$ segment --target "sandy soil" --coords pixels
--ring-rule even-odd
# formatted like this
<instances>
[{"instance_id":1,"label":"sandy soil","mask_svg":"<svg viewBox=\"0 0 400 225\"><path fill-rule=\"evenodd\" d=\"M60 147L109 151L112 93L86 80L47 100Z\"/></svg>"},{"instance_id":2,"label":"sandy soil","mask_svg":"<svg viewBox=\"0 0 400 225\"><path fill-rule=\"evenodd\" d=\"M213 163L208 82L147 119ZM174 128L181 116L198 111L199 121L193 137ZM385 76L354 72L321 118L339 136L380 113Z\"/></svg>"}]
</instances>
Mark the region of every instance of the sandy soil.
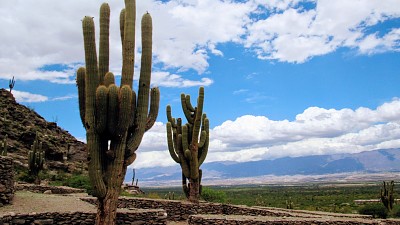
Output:
<instances>
[{"instance_id":1,"label":"sandy soil","mask_svg":"<svg viewBox=\"0 0 400 225\"><path fill-rule=\"evenodd\" d=\"M43 212L71 212L79 210L90 211L96 211L96 207L86 202L80 200L79 197L87 196L87 194L75 194L65 195L45 194L29 192L25 191L16 192L13 200L13 204L5 206L0 208L0 215L9 214L10 212L17 213L30 213L34 212L38 213Z\"/></svg>"}]
</instances>

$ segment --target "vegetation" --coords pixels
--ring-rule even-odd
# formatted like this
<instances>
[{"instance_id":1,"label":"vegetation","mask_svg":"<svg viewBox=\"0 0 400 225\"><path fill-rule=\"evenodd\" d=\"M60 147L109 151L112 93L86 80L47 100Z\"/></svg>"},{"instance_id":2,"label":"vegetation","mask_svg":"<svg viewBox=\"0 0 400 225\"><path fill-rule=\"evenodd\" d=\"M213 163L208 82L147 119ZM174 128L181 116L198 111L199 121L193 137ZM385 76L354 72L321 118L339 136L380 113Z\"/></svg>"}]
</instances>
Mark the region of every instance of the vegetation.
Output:
<instances>
[{"instance_id":1,"label":"vegetation","mask_svg":"<svg viewBox=\"0 0 400 225\"><path fill-rule=\"evenodd\" d=\"M81 120L86 130L88 156L88 167L90 179L94 193L98 200L98 210L96 218L96 224L115 224L117 203L127 168L136 159L136 153L144 133L152 127L157 118L160 94L158 88L151 88L151 101L149 105L152 56L152 19L149 13L145 13L142 18L141 28L142 32L142 45L141 64L138 94L132 89L134 68L136 4L135 0L125 0L125 6L120 15L120 27L123 55L121 87L116 87L113 75L109 70L109 32L110 10L108 3L101 4L100 13L100 26L99 59L97 59L94 22L93 17L87 16L82 20L86 68L80 67L77 72L77 80Z\"/></svg>"},{"instance_id":2,"label":"vegetation","mask_svg":"<svg viewBox=\"0 0 400 225\"><path fill-rule=\"evenodd\" d=\"M381 187L380 197L381 201L387 210L390 211L392 210L394 202L394 181L388 182L383 181L382 188Z\"/></svg>"},{"instance_id":3,"label":"vegetation","mask_svg":"<svg viewBox=\"0 0 400 225\"><path fill-rule=\"evenodd\" d=\"M365 215L370 215L374 218L381 218L386 219L388 216L388 211L386 207L380 204L370 204L364 206L359 209L359 213Z\"/></svg>"},{"instance_id":4,"label":"vegetation","mask_svg":"<svg viewBox=\"0 0 400 225\"><path fill-rule=\"evenodd\" d=\"M169 152L174 161L180 165L182 170L182 184L183 190L187 198L192 202L199 202L201 191L201 182L202 172L199 168L204 161L208 152L209 138L209 122L205 114L203 114L204 88L200 86L197 102L197 106L193 107L190 101L190 95L181 94L181 102L183 111L188 122L182 126L182 119L180 118L176 119L172 117L170 104L168 105L166 110L168 121L166 126L167 128L167 136ZM189 184L187 184L187 180L189 180Z\"/></svg>"},{"instance_id":5,"label":"vegetation","mask_svg":"<svg viewBox=\"0 0 400 225\"><path fill-rule=\"evenodd\" d=\"M216 200L215 202L234 204L238 205L259 206L283 208L288 208L287 202L290 203L290 207L297 210L321 211L341 213L358 213L359 209L364 205L357 205L353 200L368 199L373 199L378 200L379 196L380 184L376 183L360 183L358 184L318 184L302 185L282 186L278 185L258 186L213 186L208 188L214 191L225 193L226 199L223 201ZM160 196L164 196L169 192L175 192L176 199L183 195L182 190L178 187L173 187L169 188L141 188L147 193L156 193ZM400 205L395 204L390 216L397 217L400 215ZM400 191L397 186L394 189L395 194ZM203 191L208 189L205 186ZM148 197L147 195L142 197Z\"/></svg>"},{"instance_id":6,"label":"vegetation","mask_svg":"<svg viewBox=\"0 0 400 225\"><path fill-rule=\"evenodd\" d=\"M35 184L40 184L41 180L39 176L40 171L43 169L44 165L45 158L45 154L43 150L42 149L42 142L39 142L38 137L38 133L36 133L35 139L33 144L31 147L31 151L29 151L28 156L28 175L31 177Z\"/></svg>"},{"instance_id":7,"label":"vegetation","mask_svg":"<svg viewBox=\"0 0 400 225\"><path fill-rule=\"evenodd\" d=\"M12 79L9 80L9 88L11 94L13 87L14 89L15 84L15 80L13 75Z\"/></svg>"},{"instance_id":8,"label":"vegetation","mask_svg":"<svg viewBox=\"0 0 400 225\"><path fill-rule=\"evenodd\" d=\"M202 193L201 196L205 201L212 202L225 203L227 200L227 193L221 190L217 190L209 187L203 187Z\"/></svg>"}]
</instances>

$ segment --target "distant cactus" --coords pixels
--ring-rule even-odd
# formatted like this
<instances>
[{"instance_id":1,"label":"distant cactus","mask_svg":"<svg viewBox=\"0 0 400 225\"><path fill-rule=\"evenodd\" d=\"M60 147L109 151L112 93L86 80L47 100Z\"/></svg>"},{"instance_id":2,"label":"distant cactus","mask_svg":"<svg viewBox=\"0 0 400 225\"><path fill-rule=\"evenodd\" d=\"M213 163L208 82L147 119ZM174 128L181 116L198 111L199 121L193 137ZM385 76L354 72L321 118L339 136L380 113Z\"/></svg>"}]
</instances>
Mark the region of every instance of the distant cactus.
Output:
<instances>
[{"instance_id":1,"label":"distant cactus","mask_svg":"<svg viewBox=\"0 0 400 225\"><path fill-rule=\"evenodd\" d=\"M35 185L36 184L40 184L39 172L43 169L44 164L45 160L45 154L43 150L42 152L42 142L39 142L38 137L38 133L36 133L36 136L33 144L31 147L31 149L28 154L28 158L29 174L34 180Z\"/></svg>"},{"instance_id":2,"label":"distant cactus","mask_svg":"<svg viewBox=\"0 0 400 225\"><path fill-rule=\"evenodd\" d=\"M0 155L3 156L7 156L7 147L8 149L7 140L7 135L5 135L4 140L0 142Z\"/></svg>"},{"instance_id":3,"label":"distant cactus","mask_svg":"<svg viewBox=\"0 0 400 225\"><path fill-rule=\"evenodd\" d=\"M168 105L166 110L168 121L166 126L167 130L168 148L171 156L175 162L179 163L182 169L182 185L184 193L191 202L199 202L201 191L201 186L202 170L199 168L204 161L208 152L209 140L209 121L205 114L203 114L204 88L200 86L197 102L197 106L193 107L191 104L189 95L181 94L181 102L183 111L188 122L182 126L182 119L180 118L176 119L171 116L171 107ZM189 184L187 184L187 180L189 180Z\"/></svg>"},{"instance_id":4,"label":"distant cactus","mask_svg":"<svg viewBox=\"0 0 400 225\"><path fill-rule=\"evenodd\" d=\"M383 184L381 189L380 196L381 201L386 208L390 211L393 209L394 199L394 181L388 182L383 181Z\"/></svg>"},{"instance_id":5,"label":"distant cactus","mask_svg":"<svg viewBox=\"0 0 400 225\"><path fill-rule=\"evenodd\" d=\"M9 84L10 92L11 94L13 87L14 89L15 82L14 75L13 78L9 80Z\"/></svg>"},{"instance_id":6,"label":"distant cactus","mask_svg":"<svg viewBox=\"0 0 400 225\"><path fill-rule=\"evenodd\" d=\"M77 72L77 81L81 119L86 132L88 155L88 170L91 183L98 201L98 210L96 218L96 224L115 224L116 216L116 209L121 186L125 176L127 168L136 158L136 153L145 132L151 128L157 119L160 93L158 88L150 88L152 60L152 18L148 12L143 15L141 23L142 39L141 63L138 93L132 88L134 71L136 4L135 0L125 0L125 9L121 10L120 19L122 46L122 70L120 86L116 86L114 76L109 70L109 33L110 9L107 3L102 4L100 10L100 27L99 58L97 58L95 38L95 29L93 17L87 16L82 20L86 68L80 67Z\"/></svg>"}]
</instances>

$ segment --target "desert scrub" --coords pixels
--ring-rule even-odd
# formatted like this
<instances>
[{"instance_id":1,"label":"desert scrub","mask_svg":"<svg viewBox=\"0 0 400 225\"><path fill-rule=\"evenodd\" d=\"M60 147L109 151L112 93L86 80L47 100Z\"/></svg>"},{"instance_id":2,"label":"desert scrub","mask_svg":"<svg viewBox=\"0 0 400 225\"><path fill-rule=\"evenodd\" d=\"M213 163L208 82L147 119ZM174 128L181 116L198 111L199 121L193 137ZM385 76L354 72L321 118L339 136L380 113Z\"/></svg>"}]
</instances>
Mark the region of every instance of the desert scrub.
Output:
<instances>
[{"instance_id":1,"label":"desert scrub","mask_svg":"<svg viewBox=\"0 0 400 225\"><path fill-rule=\"evenodd\" d=\"M221 190L219 190L213 189L209 187L203 187L202 190L201 196L203 199L204 200L210 202L225 203L227 200L227 196L225 192Z\"/></svg>"}]
</instances>

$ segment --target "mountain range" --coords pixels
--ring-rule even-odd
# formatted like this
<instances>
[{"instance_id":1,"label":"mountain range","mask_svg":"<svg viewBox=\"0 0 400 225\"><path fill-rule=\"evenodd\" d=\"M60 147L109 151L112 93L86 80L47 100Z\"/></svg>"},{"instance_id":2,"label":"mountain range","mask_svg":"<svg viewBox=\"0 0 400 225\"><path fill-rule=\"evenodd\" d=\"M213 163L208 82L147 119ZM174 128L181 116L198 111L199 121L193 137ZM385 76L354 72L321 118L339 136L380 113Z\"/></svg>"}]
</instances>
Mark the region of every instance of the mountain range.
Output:
<instances>
[{"instance_id":1,"label":"mountain range","mask_svg":"<svg viewBox=\"0 0 400 225\"><path fill-rule=\"evenodd\" d=\"M247 162L216 162L204 163L201 167L203 171L203 182L210 183L229 183L229 180L236 180L240 179L242 183L251 183L258 178L273 177L282 177L307 176L312 177L331 176L335 174L366 174L366 177L370 177L374 174L391 173L400 171L400 149L378 149L380 150L367 151L358 153L348 154L320 155L297 157L288 157L271 160L266 160ZM149 185L168 185L168 183L179 184L181 177L181 172L178 163L176 166L166 167L143 168L135 170L136 176L142 184ZM126 178L126 183L132 180L132 170L128 170Z\"/></svg>"}]
</instances>

